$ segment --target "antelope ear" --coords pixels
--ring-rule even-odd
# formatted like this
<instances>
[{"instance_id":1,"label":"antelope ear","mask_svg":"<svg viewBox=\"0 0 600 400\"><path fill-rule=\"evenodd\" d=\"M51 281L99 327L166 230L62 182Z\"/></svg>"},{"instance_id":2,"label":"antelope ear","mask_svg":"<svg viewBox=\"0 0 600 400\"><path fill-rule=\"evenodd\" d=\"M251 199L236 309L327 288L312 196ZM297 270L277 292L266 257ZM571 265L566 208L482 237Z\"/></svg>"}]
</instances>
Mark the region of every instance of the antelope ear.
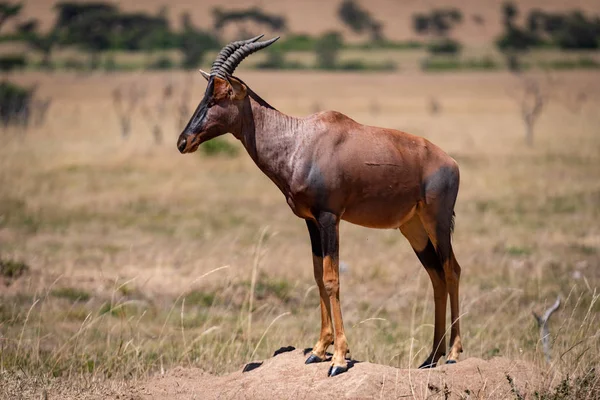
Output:
<instances>
[{"instance_id":1,"label":"antelope ear","mask_svg":"<svg viewBox=\"0 0 600 400\"><path fill-rule=\"evenodd\" d=\"M232 90L232 96L236 99L243 99L246 95L247 91L247 87L246 86L243 82L236 78L232 76L229 76L228 79L230 86Z\"/></svg>"},{"instance_id":2,"label":"antelope ear","mask_svg":"<svg viewBox=\"0 0 600 400\"><path fill-rule=\"evenodd\" d=\"M201 69L199 69L199 71L202 75L207 81L210 79L210 74L206 72Z\"/></svg>"}]
</instances>

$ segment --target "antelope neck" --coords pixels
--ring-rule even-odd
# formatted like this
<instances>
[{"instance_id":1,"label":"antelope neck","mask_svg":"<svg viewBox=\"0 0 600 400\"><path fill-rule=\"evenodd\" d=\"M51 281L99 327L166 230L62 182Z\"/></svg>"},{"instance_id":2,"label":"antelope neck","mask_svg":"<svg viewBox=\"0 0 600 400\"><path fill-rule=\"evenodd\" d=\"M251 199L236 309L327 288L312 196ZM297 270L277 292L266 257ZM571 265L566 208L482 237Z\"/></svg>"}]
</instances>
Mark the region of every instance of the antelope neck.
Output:
<instances>
[{"instance_id":1,"label":"antelope neck","mask_svg":"<svg viewBox=\"0 0 600 400\"><path fill-rule=\"evenodd\" d=\"M292 179L294 166L299 164L298 159L301 155L300 145L303 134L303 120L283 114L272 107L254 93L248 89L249 94L242 110L242 116L241 131L239 135L235 135L242 143L253 160L260 169L285 193L289 193L289 183Z\"/></svg>"}]
</instances>

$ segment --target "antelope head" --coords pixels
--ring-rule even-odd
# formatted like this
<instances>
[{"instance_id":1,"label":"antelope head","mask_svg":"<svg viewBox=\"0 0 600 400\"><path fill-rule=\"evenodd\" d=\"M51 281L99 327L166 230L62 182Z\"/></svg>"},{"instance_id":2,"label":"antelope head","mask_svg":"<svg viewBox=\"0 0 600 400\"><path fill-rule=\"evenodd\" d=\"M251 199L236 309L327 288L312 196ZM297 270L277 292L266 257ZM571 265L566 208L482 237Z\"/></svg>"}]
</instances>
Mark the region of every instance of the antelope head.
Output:
<instances>
[{"instance_id":1,"label":"antelope head","mask_svg":"<svg viewBox=\"0 0 600 400\"><path fill-rule=\"evenodd\" d=\"M177 147L181 153L190 153L196 151L199 145L211 139L229 132L235 132L241 123L241 116L248 88L241 80L232 75L234 70L244 58L255 52L268 46L276 41L279 37L266 41L258 42L262 35L247 40L232 42L221 50L213 64L210 73L199 70L208 83L204 96L185 128L178 138Z\"/></svg>"}]
</instances>

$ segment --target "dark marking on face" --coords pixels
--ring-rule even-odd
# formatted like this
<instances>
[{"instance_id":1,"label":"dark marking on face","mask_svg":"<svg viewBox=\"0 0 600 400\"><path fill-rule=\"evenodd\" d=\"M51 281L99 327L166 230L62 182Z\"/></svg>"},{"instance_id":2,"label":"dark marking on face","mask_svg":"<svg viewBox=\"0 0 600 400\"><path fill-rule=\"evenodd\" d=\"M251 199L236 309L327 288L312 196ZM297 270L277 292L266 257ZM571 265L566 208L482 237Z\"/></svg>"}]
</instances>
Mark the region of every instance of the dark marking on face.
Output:
<instances>
[{"instance_id":1,"label":"dark marking on face","mask_svg":"<svg viewBox=\"0 0 600 400\"><path fill-rule=\"evenodd\" d=\"M211 76L208 82L206 90L203 98L183 132L186 134L196 134L202 132L205 119L209 109L212 104L214 100L213 93L214 95L214 77Z\"/></svg>"}]
</instances>

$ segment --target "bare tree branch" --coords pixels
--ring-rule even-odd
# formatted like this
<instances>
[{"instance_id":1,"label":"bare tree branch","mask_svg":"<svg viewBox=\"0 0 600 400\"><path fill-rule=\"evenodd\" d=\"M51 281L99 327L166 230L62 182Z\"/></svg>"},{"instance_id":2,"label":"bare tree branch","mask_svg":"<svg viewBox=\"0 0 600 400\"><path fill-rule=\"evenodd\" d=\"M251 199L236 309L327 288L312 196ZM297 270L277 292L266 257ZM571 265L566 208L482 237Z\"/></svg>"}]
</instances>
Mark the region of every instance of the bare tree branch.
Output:
<instances>
[{"instance_id":1,"label":"bare tree branch","mask_svg":"<svg viewBox=\"0 0 600 400\"><path fill-rule=\"evenodd\" d=\"M135 110L139 103L141 98L145 96L145 92L138 88L136 84L131 84L128 91L126 91L120 87L115 88L112 93L113 105L118 116L121 128L121 136L125 139L129 137L131 130L131 119Z\"/></svg>"},{"instance_id":2,"label":"bare tree branch","mask_svg":"<svg viewBox=\"0 0 600 400\"><path fill-rule=\"evenodd\" d=\"M550 362L551 359L550 354L550 334L548 326L548 321L550 317L560 306L561 300L559 295L554 304L540 317L534 310L532 313L536 320L538 324L540 331L540 335L543 347L543 351L547 362Z\"/></svg>"},{"instance_id":3,"label":"bare tree branch","mask_svg":"<svg viewBox=\"0 0 600 400\"><path fill-rule=\"evenodd\" d=\"M165 118L167 107L166 108L167 103L171 98L173 94L173 86L171 83L167 83L164 88L162 95L154 104L148 105L144 105L141 109L144 119L151 131L156 144L161 144L163 140L163 131L162 122Z\"/></svg>"},{"instance_id":4,"label":"bare tree branch","mask_svg":"<svg viewBox=\"0 0 600 400\"><path fill-rule=\"evenodd\" d=\"M511 95L519 104L522 120L524 121L526 130L526 142L528 146L532 146L534 137L534 126L542 112L549 99L549 92L542 90L540 82L531 77L527 77L519 73L515 73L516 77L519 79L521 86L520 95L516 96ZM550 76L546 76L549 83L553 83L553 78Z\"/></svg>"}]
</instances>

